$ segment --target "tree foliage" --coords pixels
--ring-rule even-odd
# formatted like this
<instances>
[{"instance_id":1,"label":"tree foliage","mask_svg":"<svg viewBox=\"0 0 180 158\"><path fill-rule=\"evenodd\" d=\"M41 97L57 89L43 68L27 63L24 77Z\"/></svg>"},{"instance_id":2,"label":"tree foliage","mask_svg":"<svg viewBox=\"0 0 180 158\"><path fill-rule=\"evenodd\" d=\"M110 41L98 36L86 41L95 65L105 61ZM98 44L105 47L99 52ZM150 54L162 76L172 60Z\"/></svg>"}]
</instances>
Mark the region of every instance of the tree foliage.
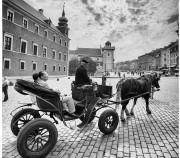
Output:
<instances>
[{"instance_id":1,"label":"tree foliage","mask_svg":"<svg viewBox=\"0 0 180 158\"><path fill-rule=\"evenodd\" d=\"M75 58L69 61L69 73L70 75L75 74L75 72L78 66L79 66L79 62L77 58Z\"/></svg>"},{"instance_id":2,"label":"tree foliage","mask_svg":"<svg viewBox=\"0 0 180 158\"><path fill-rule=\"evenodd\" d=\"M69 75L74 75L76 71L76 69L80 66L80 62L82 59L86 59L89 63L87 68L88 74L94 74L96 70L96 62L91 59L91 58L87 56L83 56L83 58L82 56L79 62L78 58L71 59L69 62Z\"/></svg>"}]
</instances>

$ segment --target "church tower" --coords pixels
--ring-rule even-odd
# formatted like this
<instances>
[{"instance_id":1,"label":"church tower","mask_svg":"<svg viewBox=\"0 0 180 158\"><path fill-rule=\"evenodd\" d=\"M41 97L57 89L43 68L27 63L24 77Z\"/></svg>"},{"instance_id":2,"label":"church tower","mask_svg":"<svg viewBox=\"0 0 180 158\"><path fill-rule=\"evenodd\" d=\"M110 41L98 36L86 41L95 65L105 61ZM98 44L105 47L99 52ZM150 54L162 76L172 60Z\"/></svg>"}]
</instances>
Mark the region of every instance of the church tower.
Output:
<instances>
[{"instance_id":1,"label":"church tower","mask_svg":"<svg viewBox=\"0 0 180 158\"><path fill-rule=\"evenodd\" d=\"M67 37L68 37L68 30L69 32L68 24L68 20L65 16L65 12L64 9L65 5L64 3L63 8L62 16L58 19L59 21L57 28L61 33Z\"/></svg>"},{"instance_id":2,"label":"church tower","mask_svg":"<svg viewBox=\"0 0 180 158\"><path fill-rule=\"evenodd\" d=\"M104 44L106 45L102 48L103 60L103 68L105 72L113 72L114 70L114 54L115 46L111 46L111 42L108 41Z\"/></svg>"}]
</instances>

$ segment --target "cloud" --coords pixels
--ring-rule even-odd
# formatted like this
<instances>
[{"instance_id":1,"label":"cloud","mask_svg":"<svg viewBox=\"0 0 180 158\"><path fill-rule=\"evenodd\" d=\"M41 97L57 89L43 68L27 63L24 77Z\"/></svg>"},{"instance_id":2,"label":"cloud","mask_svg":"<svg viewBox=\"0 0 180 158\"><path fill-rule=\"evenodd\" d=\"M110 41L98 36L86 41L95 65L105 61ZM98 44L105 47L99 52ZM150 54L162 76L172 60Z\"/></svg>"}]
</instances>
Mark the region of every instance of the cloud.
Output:
<instances>
[{"instance_id":1,"label":"cloud","mask_svg":"<svg viewBox=\"0 0 180 158\"><path fill-rule=\"evenodd\" d=\"M122 38L121 34L119 34L121 33L116 30L112 30L107 37L107 41L109 38L110 41L115 42Z\"/></svg>"},{"instance_id":2,"label":"cloud","mask_svg":"<svg viewBox=\"0 0 180 158\"><path fill-rule=\"evenodd\" d=\"M145 5L149 4L150 0L126 0L126 2L128 5L128 6L136 8L144 7Z\"/></svg>"},{"instance_id":3,"label":"cloud","mask_svg":"<svg viewBox=\"0 0 180 158\"><path fill-rule=\"evenodd\" d=\"M66 0L65 9L66 17L68 20L69 31L70 45L70 50L75 48L76 50L77 46L84 48L99 48L100 45L104 45L106 41L110 41L115 48L115 61L121 61L137 59L141 55L148 53L155 49L164 47L164 46L169 44L171 41L175 41L178 37L174 31L177 29L177 24L172 17L174 15L179 14L179 0L110 0ZM53 23L57 26L58 19L62 13L63 5L64 1L56 0L25 0L36 9L43 8L45 16L49 18L50 17Z\"/></svg>"},{"instance_id":4,"label":"cloud","mask_svg":"<svg viewBox=\"0 0 180 158\"><path fill-rule=\"evenodd\" d=\"M119 18L120 23L124 23L126 20L126 16L123 16Z\"/></svg>"},{"instance_id":5,"label":"cloud","mask_svg":"<svg viewBox=\"0 0 180 158\"><path fill-rule=\"evenodd\" d=\"M138 9L130 8L128 9L131 14L134 15L139 15L147 13L146 12L146 11L142 9Z\"/></svg>"},{"instance_id":6,"label":"cloud","mask_svg":"<svg viewBox=\"0 0 180 158\"><path fill-rule=\"evenodd\" d=\"M100 13L96 12L94 8L90 6L87 0L81 0L83 4L85 4L87 9L93 16L95 21L98 22L99 25L103 26L104 25L102 21L102 17ZM92 0L91 2L93 2Z\"/></svg>"}]
</instances>

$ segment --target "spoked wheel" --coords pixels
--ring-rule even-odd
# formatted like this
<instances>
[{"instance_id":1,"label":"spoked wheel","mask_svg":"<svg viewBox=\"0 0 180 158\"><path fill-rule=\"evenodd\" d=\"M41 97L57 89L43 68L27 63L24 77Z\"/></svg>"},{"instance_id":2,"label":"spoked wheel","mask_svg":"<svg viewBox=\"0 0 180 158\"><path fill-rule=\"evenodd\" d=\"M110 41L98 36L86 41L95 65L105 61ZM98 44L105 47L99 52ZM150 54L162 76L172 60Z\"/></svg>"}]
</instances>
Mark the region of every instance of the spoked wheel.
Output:
<instances>
[{"instance_id":1,"label":"spoked wheel","mask_svg":"<svg viewBox=\"0 0 180 158\"><path fill-rule=\"evenodd\" d=\"M107 109L109 110L106 110L101 114L99 119L98 126L101 132L105 134L106 135L113 133L114 131L117 127L119 120L119 118L117 112L111 109Z\"/></svg>"},{"instance_id":2,"label":"spoked wheel","mask_svg":"<svg viewBox=\"0 0 180 158\"><path fill-rule=\"evenodd\" d=\"M26 124L21 130L18 135L17 142L17 149L19 153L22 157L31 158L42 158L46 156L54 147L57 141L58 135L57 129L56 128L54 124L50 121L46 119L41 118L37 118Z\"/></svg>"},{"instance_id":3,"label":"spoked wheel","mask_svg":"<svg viewBox=\"0 0 180 158\"><path fill-rule=\"evenodd\" d=\"M14 135L17 136L21 128L27 123L32 120L36 118L40 118L40 116L39 112L35 110L30 108L25 108L27 109L23 109L15 114L12 119L11 122L11 130Z\"/></svg>"},{"instance_id":4,"label":"spoked wheel","mask_svg":"<svg viewBox=\"0 0 180 158\"><path fill-rule=\"evenodd\" d=\"M96 115L96 108L94 108L92 113L89 119L88 124L92 122ZM85 117L85 113L84 115L83 115L79 118L82 122L83 121Z\"/></svg>"}]
</instances>

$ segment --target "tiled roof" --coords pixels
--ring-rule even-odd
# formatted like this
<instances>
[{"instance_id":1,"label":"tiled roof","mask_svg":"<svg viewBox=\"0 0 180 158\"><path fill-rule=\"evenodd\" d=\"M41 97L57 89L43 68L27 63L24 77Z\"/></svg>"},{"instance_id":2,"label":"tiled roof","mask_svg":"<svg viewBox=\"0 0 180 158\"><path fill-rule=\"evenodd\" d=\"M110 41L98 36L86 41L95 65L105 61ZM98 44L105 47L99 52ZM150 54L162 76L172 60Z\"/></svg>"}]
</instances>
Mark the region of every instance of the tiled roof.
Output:
<instances>
[{"instance_id":1,"label":"tiled roof","mask_svg":"<svg viewBox=\"0 0 180 158\"><path fill-rule=\"evenodd\" d=\"M77 55L77 54L76 50L69 50L69 55Z\"/></svg>"},{"instance_id":2,"label":"tiled roof","mask_svg":"<svg viewBox=\"0 0 180 158\"><path fill-rule=\"evenodd\" d=\"M29 4L22 0L7 0L13 3L27 12L36 18L45 23L44 20L48 20L50 18L45 17L43 14L39 13L40 12L35 9L30 5ZM60 33L60 32L56 27L55 25L51 23L51 27Z\"/></svg>"},{"instance_id":3,"label":"tiled roof","mask_svg":"<svg viewBox=\"0 0 180 158\"><path fill-rule=\"evenodd\" d=\"M102 56L100 49L96 48L78 48L77 51L78 55L82 55L93 56Z\"/></svg>"}]
</instances>

